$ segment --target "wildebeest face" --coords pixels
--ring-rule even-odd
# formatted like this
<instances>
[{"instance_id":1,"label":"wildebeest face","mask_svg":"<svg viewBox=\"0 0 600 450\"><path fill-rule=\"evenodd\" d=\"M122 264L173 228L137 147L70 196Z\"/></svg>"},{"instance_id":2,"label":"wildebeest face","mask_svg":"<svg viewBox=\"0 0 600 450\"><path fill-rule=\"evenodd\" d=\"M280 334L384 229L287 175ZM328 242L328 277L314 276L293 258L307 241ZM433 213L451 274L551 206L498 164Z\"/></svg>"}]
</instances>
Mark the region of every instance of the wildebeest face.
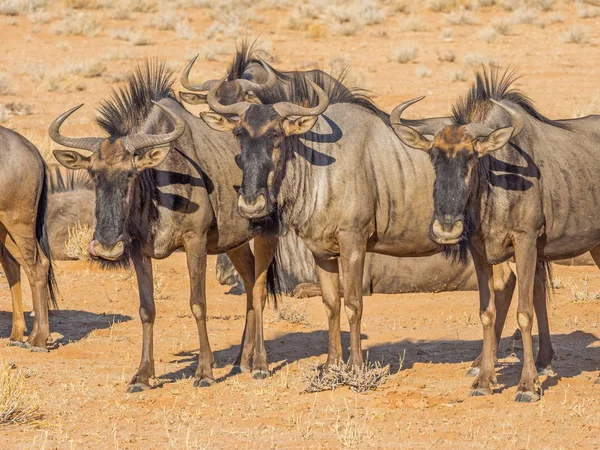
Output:
<instances>
[{"instance_id":1,"label":"wildebeest face","mask_svg":"<svg viewBox=\"0 0 600 450\"><path fill-rule=\"evenodd\" d=\"M76 151L58 150L54 152L57 159L62 165L72 170L83 169L87 170L95 185L96 199L96 226L92 241L89 248L90 254L94 257L112 261L116 261L123 257L130 239L126 232L125 223L129 214L133 192L134 181L140 171L153 167L161 163L167 156L170 147L157 148L133 154L126 148L122 139L105 139L100 145L99 150L89 156L85 156Z\"/></svg>"},{"instance_id":2,"label":"wildebeest face","mask_svg":"<svg viewBox=\"0 0 600 450\"><path fill-rule=\"evenodd\" d=\"M251 105L242 115L239 119L235 120L216 113L202 113L201 117L212 128L219 131L232 131L240 143L240 154L236 157L236 161L243 173L242 185L238 192L238 211L243 217L254 220L260 220L267 217L272 213L276 200L277 194L275 190L274 181L280 174L284 167L285 162L281 154L281 145L284 138L291 135L304 133L311 129L317 120L316 116L301 117L294 119L285 118L278 114L272 105Z\"/></svg>"},{"instance_id":3,"label":"wildebeest face","mask_svg":"<svg viewBox=\"0 0 600 450\"><path fill-rule=\"evenodd\" d=\"M512 127L498 129L485 137L476 137L469 132L467 126L451 125L445 127L436 134L432 141L427 139L410 127L403 125L395 125L394 129L401 140L411 147L426 151L429 155L435 170L434 195L434 211L430 228L430 238L438 244L449 245L458 243L463 237L465 212L471 184L472 174L478 159L487 154L503 147L510 138L513 131Z\"/></svg>"}]
</instances>

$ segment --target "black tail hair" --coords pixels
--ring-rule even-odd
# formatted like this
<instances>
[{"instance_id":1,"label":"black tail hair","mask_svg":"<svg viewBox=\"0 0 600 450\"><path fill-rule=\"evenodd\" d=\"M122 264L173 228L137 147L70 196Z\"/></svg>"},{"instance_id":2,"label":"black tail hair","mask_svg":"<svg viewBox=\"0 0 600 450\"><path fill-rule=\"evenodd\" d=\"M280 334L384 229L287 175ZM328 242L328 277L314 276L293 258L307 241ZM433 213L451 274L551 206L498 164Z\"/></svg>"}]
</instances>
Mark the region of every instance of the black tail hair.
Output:
<instances>
[{"instance_id":1,"label":"black tail hair","mask_svg":"<svg viewBox=\"0 0 600 450\"><path fill-rule=\"evenodd\" d=\"M554 293L555 295L554 289L553 272L553 268L552 263L548 262L549 261L544 261L543 263L545 271L546 293L546 301L548 304L552 304L554 300Z\"/></svg>"},{"instance_id":2,"label":"black tail hair","mask_svg":"<svg viewBox=\"0 0 600 450\"><path fill-rule=\"evenodd\" d=\"M278 250L276 250L267 271L267 294L268 298L272 298L274 306L277 311L278 308L278 301L280 297L281 293L279 276L278 265Z\"/></svg>"},{"instance_id":3,"label":"black tail hair","mask_svg":"<svg viewBox=\"0 0 600 450\"><path fill-rule=\"evenodd\" d=\"M58 308L56 297L58 290L57 284L55 276L48 235L47 224L47 216L49 185L49 170L45 162L43 162L43 176L42 189L38 206L36 221L36 238L44 254L49 259L48 280L47 278L49 294L48 307Z\"/></svg>"}]
</instances>

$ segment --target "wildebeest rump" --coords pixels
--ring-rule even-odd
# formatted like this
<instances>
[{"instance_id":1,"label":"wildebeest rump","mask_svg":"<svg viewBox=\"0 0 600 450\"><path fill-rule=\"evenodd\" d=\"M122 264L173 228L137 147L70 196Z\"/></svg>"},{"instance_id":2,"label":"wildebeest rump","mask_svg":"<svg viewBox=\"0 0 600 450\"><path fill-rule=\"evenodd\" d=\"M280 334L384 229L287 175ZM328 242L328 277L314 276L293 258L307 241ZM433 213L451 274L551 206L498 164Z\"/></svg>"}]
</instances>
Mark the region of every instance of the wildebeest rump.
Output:
<instances>
[{"instance_id":1,"label":"wildebeest rump","mask_svg":"<svg viewBox=\"0 0 600 450\"><path fill-rule=\"evenodd\" d=\"M351 344L350 365L362 366L360 331L362 311L362 276L366 251L398 256L425 256L440 252L442 248L430 240L427 229L433 209L432 192L434 173L426 155L419 155L401 143L389 126L389 120L365 97L348 92L328 96L318 86L302 77L293 76L291 96L277 89L257 92L262 104L246 102L223 106L217 99L218 84L212 88L207 97L208 104L216 113L202 113L202 118L212 127L221 131L231 131L238 139L241 150L238 162L243 172L242 184L238 192L238 209L242 215L257 222L276 213L285 226L294 230L312 252L317 265L329 322L329 347L327 364L337 363L342 357L339 317L340 307L338 257L345 275L343 282L346 311L350 322ZM500 296L505 296L509 305L514 283L512 272L498 288ZM266 369L266 352L259 359ZM299 107L308 104L317 106Z\"/></svg>"},{"instance_id":2,"label":"wildebeest rump","mask_svg":"<svg viewBox=\"0 0 600 450\"><path fill-rule=\"evenodd\" d=\"M480 285L480 312L484 330L484 347L481 371L473 386L472 395L490 394L495 381L494 360L496 337L492 330L496 314L494 291L490 288L495 264L515 256L519 285L518 323L523 336L524 354L522 377L517 390L516 401L531 401L539 399L541 389L532 350L533 297L538 289L533 276L540 271L539 259L548 261L574 257L588 251L600 266L600 213L598 198L600 190L600 116L554 121L546 118L536 111L530 100L512 87L514 72L505 71L501 76L497 69L484 69L467 95L454 105L453 124L437 132L431 141L400 122L394 129L405 143L428 154L435 168L434 206L430 230L431 239L443 245L470 242ZM553 355L544 350L541 343L536 366L548 364Z\"/></svg>"},{"instance_id":3,"label":"wildebeest rump","mask_svg":"<svg viewBox=\"0 0 600 450\"><path fill-rule=\"evenodd\" d=\"M18 133L0 126L0 262L4 270L11 292L13 310L12 329L9 341L16 345L25 345L36 351L46 351L47 341L50 335L48 319L48 305L52 302L56 307L55 292L55 283L48 240L46 211L48 194L47 167L36 147L29 141ZM23 342L25 330L21 288L21 266L25 272L31 287L35 316L33 327L25 344Z\"/></svg>"},{"instance_id":4,"label":"wildebeest rump","mask_svg":"<svg viewBox=\"0 0 600 450\"><path fill-rule=\"evenodd\" d=\"M227 252L244 279L247 287L247 318L239 364L242 369L249 367L254 345L254 307L264 304L268 263L275 249L276 238L256 236L260 229L237 214L235 185L241 183L239 171L234 162L236 144L232 137L214 132L200 120L189 115L172 95L172 75L162 64L146 62L130 76L127 85L102 104L98 123L110 137L69 138L60 133L60 126L79 106L58 117L50 126L49 133L53 140L64 146L91 151L89 157L78 151L55 151L56 158L70 170L86 169L95 184L96 202L96 226L89 252L105 265L125 265L132 261L136 271L140 296L140 314L143 331L142 359L128 389L135 391L147 388L154 373L153 344L153 325L156 313L153 295L152 258L165 258L177 249L185 249L191 286L190 305L198 330L200 347L195 386L214 383L212 368L214 361L207 335L205 278L207 253ZM257 251L254 257L247 243L254 236Z\"/></svg>"},{"instance_id":5,"label":"wildebeest rump","mask_svg":"<svg viewBox=\"0 0 600 450\"><path fill-rule=\"evenodd\" d=\"M77 226L86 226L93 230L95 226L95 197L93 184L88 174L84 172L76 172L70 171L63 173L59 167L54 167L54 171L49 172L49 189L47 213L47 223L49 244L54 260L69 260L74 258L65 253L65 245L69 238L69 230L74 231Z\"/></svg>"},{"instance_id":6,"label":"wildebeest rump","mask_svg":"<svg viewBox=\"0 0 600 450\"><path fill-rule=\"evenodd\" d=\"M477 290L477 281L474 269L471 262L465 265L449 265L442 254L436 254L428 257L412 258L400 258L372 253L366 253L362 287L363 295L370 295L374 293L387 293L434 292L460 290ZM322 295L318 279L318 274L312 254L291 229L279 239L277 252L277 262L280 290L299 298ZM216 267L217 278L221 284L233 285L236 293L243 293L243 282L224 253L217 258Z\"/></svg>"}]
</instances>

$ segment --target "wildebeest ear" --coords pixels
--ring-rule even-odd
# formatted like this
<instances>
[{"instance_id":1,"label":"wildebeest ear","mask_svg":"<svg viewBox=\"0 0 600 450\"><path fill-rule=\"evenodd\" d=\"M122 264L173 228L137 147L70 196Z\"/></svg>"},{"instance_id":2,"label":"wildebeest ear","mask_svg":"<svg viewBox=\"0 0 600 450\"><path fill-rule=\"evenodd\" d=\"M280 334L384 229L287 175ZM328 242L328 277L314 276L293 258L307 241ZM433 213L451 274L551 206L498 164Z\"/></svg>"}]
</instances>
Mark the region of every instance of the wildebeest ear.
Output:
<instances>
[{"instance_id":1,"label":"wildebeest ear","mask_svg":"<svg viewBox=\"0 0 600 450\"><path fill-rule=\"evenodd\" d=\"M508 142L511 137L515 127L507 127L498 129L489 134L486 138L482 139L477 139L475 142L474 147L477 152L479 156L483 156L493 151L497 150L501 148Z\"/></svg>"},{"instance_id":2,"label":"wildebeest ear","mask_svg":"<svg viewBox=\"0 0 600 450\"><path fill-rule=\"evenodd\" d=\"M192 93L184 92L180 92L179 95L181 100L184 102L192 105L205 104L207 103L207 95L205 94Z\"/></svg>"},{"instance_id":3,"label":"wildebeest ear","mask_svg":"<svg viewBox=\"0 0 600 450\"><path fill-rule=\"evenodd\" d=\"M139 156L135 156L134 161L136 167L138 171L140 171L157 166L163 162L167 156L170 150L170 145L165 147L161 147L150 149L143 154Z\"/></svg>"},{"instance_id":4,"label":"wildebeest ear","mask_svg":"<svg viewBox=\"0 0 600 450\"><path fill-rule=\"evenodd\" d=\"M90 157L81 154L75 151L67 150L54 150L53 153L58 162L65 167L72 170L88 169L90 165Z\"/></svg>"},{"instance_id":5,"label":"wildebeest ear","mask_svg":"<svg viewBox=\"0 0 600 450\"><path fill-rule=\"evenodd\" d=\"M303 134L311 130L314 125L318 119L318 116L302 116L292 120L288 119L284 119L283 124L283 129L286 136L296 135Z\"/></svg>"},{"instance_id":6,"label":"wildebeest ear","mask_svg":"<svg viewBox=\"0 0 600 450\"><path fill-rule=\"evenodd\" d=\"M235 128L237 124L237 120L231 120L220 114L212 112L203 112L199 115L209 127L217 131L231 131Z\"/></svg>"},{"instance_id":7,"label":"wildebeest ear","mask_svg":"<svg viewBox=\"0 0 600 450\"><path fill-rule=\"evenodd\" d=\"M399 124L392 124L392 127L400 140L406 145L412 148L418 149L427 152L430 150L432 142L428 139L412 128L408 126Z\"/></svg>"}]
</instances>

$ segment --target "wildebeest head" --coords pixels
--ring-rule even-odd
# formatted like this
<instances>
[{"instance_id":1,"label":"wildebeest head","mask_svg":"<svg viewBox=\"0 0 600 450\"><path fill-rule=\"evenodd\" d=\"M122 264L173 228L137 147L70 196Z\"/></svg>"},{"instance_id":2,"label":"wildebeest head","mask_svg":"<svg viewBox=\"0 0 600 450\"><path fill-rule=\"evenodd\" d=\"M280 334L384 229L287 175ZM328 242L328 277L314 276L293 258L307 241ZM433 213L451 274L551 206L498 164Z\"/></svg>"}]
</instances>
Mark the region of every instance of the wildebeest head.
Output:
<instances>
[{"instance_id":1,"label":"wildebeest head","mask_svg":"<svg viewBox=\"0 0 600 450\"><path fill-rule=\"evenodd\" d=\"M141 171L157 166L166 158L170 149L169 143L179 138L185 130L185 121L160 104L154 104L165 112L174 125L173 131L163 134L133 134L128 136L103 138L96 137L74 138L66 137L60 134L60 127L66 119L83 105L78 106L64 113L52 122L49 128L49 135L58 144L68 147L89 151L92 155L84 155L78 151L66 150L55 150L54 154L57 160L64 166L72 170L84 169L88 171L95 186L96 198L96 227L89 248L90 254L94 257L116 262L127 256L127 246L130 242L130 238L127 234L125 224L131 207L134 181Z\"/></svg>"},{"instance_id":2,"label":"wildebeest head","mask_svg":"<svg viewBox=\"0 0 600 450\"><path fill-rule=\"evenodd\" d=\"M264 61L259 58L260 65L255 63L244 73L243 78L228 80L222 80L217 90L216 94L221 104L230 105L243 101L254 103L261 103L255 94L257 89L268 89L273 88L277 81L276 75ZM219 80L209 80L197 85L192 84L189 80L189 74L198 56L197 54L190 62L183 71L180 77L180 84L186 89L193 92L180 92L179 95L182 101L191 105L206 104L208 92L221 81Z\"/></svg>"},{"instance_id":3,"label":"wildebeest head","mask_svg":"<svg viewBox=\"0 0 600 450\"><path fill-rule=\"evenodd\" d=\"M329 103L327 94L317 85L310 80L306 80L314 90L318 98L318 105L311 108L288 102L280 102L273 104L255 104L245 101L229 105L222 104L217 97L220 82L209 91L207 98L208 104L214 112L205 112L201 114L202 119L212 128L218 131L232 131L240 143L241 152L236 158L236 162L243 172L242 185L238 192L238 211L243 217L253 220L267 219L273 211L277 195L274 180L280 179L286 160L285 155L281 155L282 142L288 136L304 134L314 126L320 114L325 111Z\"/></svg>"},{"instance_id":4,"label":"wildebeest head","mask_svg":"<svg viewBox=\"0 0 600 450\"><path fill-rule=\"evenodd\" d=\"M434 134L432 139L425 137L426 131L420 130L423 134L402 123L401 114L409 106L423 97L398 106L391 114L392 127L402 142L408 146L428 153L433 164L435 172L434 194L434 213L430 227L430 236L433 241L442 245L450 245L458 243L464 236L465 224L465 211L471 187L472 174L478 159L503 147L510 139L518 134L523 129L523 119L517 112L506 105L490 100L510 115L512 122L511 126L491 130L478 123L463 125L454 124L446 126Z\"/></svg>"}]
</instances>

